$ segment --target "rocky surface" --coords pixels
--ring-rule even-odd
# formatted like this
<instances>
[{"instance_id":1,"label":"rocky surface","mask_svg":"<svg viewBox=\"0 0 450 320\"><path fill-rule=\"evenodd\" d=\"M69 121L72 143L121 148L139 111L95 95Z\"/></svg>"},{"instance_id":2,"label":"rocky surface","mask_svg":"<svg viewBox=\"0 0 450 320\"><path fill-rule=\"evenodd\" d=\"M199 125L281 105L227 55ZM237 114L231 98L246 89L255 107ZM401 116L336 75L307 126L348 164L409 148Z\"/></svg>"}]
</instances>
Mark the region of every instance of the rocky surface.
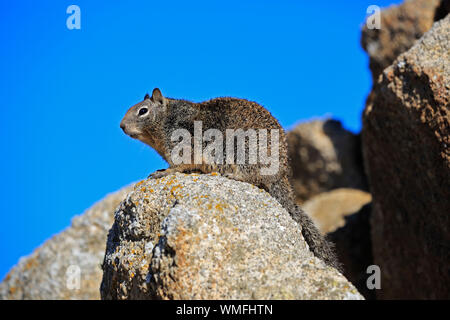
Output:
<instances>
[{"instance_id":1,"label":"rocky surface","mask_svg":"<svg viewBox=\"0 0 450 320\"><path fill-rule=\"evenodd\" d=\"M355 189L336 189L315 196L303 204L303 208L308 215L312 218L322 233L327 234L329 240L335 244L336 251L339 260L343 266L343 273L346 278L353 283L360 293L367 299L375 299L375 291L367 289L366 280L369 275L366 272L368 266L373 264L371 243L370 220L370 208L371 196L369 193Z\"/></svg>"},{"instance_id":2,"label":"rocky surface","mask_svg":"<svg viewBox=\"0 0 450 320\"><path fill-rule=\"evenodd\" d=\"M235 181L216 175L175 174L159 179L149 179L138 184L117 209L114 224L109 233L106 253L103 266L104 274L101 290L102 299L361 299L362 297L350 283L338 272L313 256L302 236L301 229L277 201L264 191L250 184Z\"/></svg>"},{"instance_id":3,"label":"rocky surface","mask_svg":"<svg viewBox=\"0 0 450 320\"><path fill-rule=\"evenodd\" d=\"M360 142L360 137L344 129L339 121L333 120L317 120L299 124L287 134L288 149L292 168L292 182L298 203L301 203L315 195L337 188L350 188L366 190L367 186L366 178L363 169Z\"/></svg>"},{"instance_id":4,"label":"rocky surface","mask_svg":"<svg viewBox=\"0 0 450 320\"><path fill-rule=\"evenodd\" d=\"M340 188L317 195L306 201L302 206L304 210L313 220L321 232L325 234L333 231L345 225L345 216L358 212L362 207L371 201L371 197L370 193L361 190L355 189Z\"/></svg>"},{"instance_id":5,"label":"rocky surface","mask_svg":"<svg viewBox=\"0 0 450 320\"><path fill-rule=\"evenodd\" d=\"M398 57L391 66L385 69L375 85L364 112L362 137L366 170L368 174L373 198L372 217L371 222L374 262L381 267L382 289L377 292L379 298L450 298L450 111L450 15L438 22L408 51Z\"/></svg>"},{"instance_id":6,"label":"rocky surface","mask_svg":"<svg viewBox=\"0 0 450 320\"><path fill-rule=\"evenodd\" d=\"M385 68L391 65L398 56L412 47L419 38L432 27L434 21L441 19L448 13L448 0L414 0L406 1L398 6L393 6L381 11L381 29L369 29L364 25L362 32L361 44L370 57L370 69L371 69L374 83Z\"/></svg>"},{"instance_id":7,"label":"rocky surface","mask_svg":"<svg viewBox=\"0 0 450 320\"><path fill-rule=\"evenodd\" d=\"M11 270L0 284L0 299L100 299L99 289L102 277L101 265L104 255L107 233L113 222L113 214L119 203L123 200L130 188L125 188L112 194L96 204L82 215L75 217L72 221L72 225L64 231L50 239L28 256L21 258L17 265ZM80 277L75 276L79 270ZM79 289L77 282L79 278Z\"/></svg>"},{"instance_id":8,"label":"rocky surface","mask_svg":"<svg viewBox=\"0 0 450 320\"><path fill-rule=\"evenodd\" d=\"M347 279L351 281L362 295L367 299L375 299L375 290L369 290L366 283L370 274L367 273L368 266L373 265L373 260L371 234L370 218L371 214L371 204L369 203L358 210L344 217L343 225L332 232L328 233L329 240L335 243L336 252L339 260L344 266L344 274Z\"/></svg>"}]
</instances>

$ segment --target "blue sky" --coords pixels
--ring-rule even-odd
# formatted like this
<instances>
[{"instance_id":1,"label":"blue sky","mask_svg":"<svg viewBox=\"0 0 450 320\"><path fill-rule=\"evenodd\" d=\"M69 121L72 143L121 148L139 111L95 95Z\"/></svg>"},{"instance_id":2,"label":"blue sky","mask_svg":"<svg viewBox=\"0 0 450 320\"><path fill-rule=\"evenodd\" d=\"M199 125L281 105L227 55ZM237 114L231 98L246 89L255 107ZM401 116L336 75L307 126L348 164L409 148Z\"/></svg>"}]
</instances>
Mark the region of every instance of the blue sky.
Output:
<instances>
[{"instance_id":1,"label":"blue sky","mask_svg":"<svg viewBox=\"0 0 450 320\"><path fill-rule=\"evenodd\" d=\"M0 1L0 97L2 114L1 137L1 214L2 230L0 234L0 279L16 263L20 256L26 255L51 236L68 226L72 217L81 213L106 194L145 177L154 170L166 167L164 161L150 148L124 135L118 125L127 108L142 99L145 93L158 86L166 96L200 101L219 96L234 96L257 101L269 109L285 128L290 128L298 121L329 115L342 121L345 127L355 132L360 131L360 120L365 98L371 86L367 57L360 47L360 28L369 5L375 4L383 7L400 1L203 1ZM66 28L67 8L72 3L81 8L81 30L70 30Z\"/></svg>"}]
</instances>

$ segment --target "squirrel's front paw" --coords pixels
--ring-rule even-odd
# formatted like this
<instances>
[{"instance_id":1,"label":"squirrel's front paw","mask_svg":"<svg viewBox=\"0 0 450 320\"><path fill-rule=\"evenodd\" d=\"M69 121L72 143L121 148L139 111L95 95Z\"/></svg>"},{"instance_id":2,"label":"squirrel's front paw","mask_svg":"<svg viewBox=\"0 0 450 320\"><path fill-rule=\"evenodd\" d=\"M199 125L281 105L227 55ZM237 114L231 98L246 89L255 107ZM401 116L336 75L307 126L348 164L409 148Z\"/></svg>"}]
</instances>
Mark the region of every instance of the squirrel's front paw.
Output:
<instances>
[{"instance_id":1,"label":"squirrel's front paw","mask_svg":"<svg viewBox=\"0 0 450 320\"><path fill-rule=\"evenodd\" d=\"M151 173L148 177L148 179L151 178L156 179L164 177L172 173L174 173L169 169L160 169L155 172Z\"/></svg>"},{"instance_id":2,"label":"squirrel's front paw","mask_svg":"<svg viewBox=\"0 0 450 320\"><path fill-rule=\"evenodd\" d=\"M245 177L235 172L227 172L222 175L222 176L232 180L241 181L246 182Z\"/></svg>"}]
</instances>

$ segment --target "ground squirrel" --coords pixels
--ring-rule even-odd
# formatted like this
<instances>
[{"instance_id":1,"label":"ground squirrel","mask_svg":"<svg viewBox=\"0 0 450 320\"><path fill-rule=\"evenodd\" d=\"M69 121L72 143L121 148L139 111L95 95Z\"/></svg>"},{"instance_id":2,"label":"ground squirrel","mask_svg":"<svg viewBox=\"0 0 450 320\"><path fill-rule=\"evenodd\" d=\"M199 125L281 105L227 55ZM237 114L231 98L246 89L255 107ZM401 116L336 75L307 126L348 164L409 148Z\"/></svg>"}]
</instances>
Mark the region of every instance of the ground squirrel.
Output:
<instances>
[{"instance_id":1,"label":"ground squirrel","mask_svg":"<svg viewBox=\"0 0 450 320\"><path fill-rule=\"evenodd\" d=\"M279 202L302 227L302 233L312 252L327 264L339 270L341 269L334 252L333 245L322 236L312 221L295 202L292 188L290 182L290 168L288 164L287 145L284 131L276 119L265 108L258 104L247 100L227 97L214 99L200 103L194 103L189 101L164 97L156 87L153 91L151 98L147 93L142 102L138 103L130 108L121 122L120 126L126 134L133 138L141 141L155 149L169 164L169 169L158 171L150 176L156 178L176 172L187 173L197 172L205 174L215 172L232 179L250 183L265 190ZM205 141L196 142L196 138L188 141L188 148L179 153L174 151L180 143L180 134L174 138L174 132L179 129L193 137L198 136L198 124L201 125L201 137L209 131L224 136L231 130L247 132L251 130L258 132L257 136L266 138L257 142L265 142L265 151L269 154L277 156L277 169L269 174L262 174L261 169L266 166L261 163L250 162L259 146L256 148L250 144L250 134L244 138L244 144L246 148L245 162L239 162L239 157L238 143L234 144L235 136L229 140L234 142L232 147L222 145L224 139L216 136L208 142L222 142L219 149L209 154L201 151L208 145ZM200 156L194 154L187 157L189 161L174 161L174 155L184 154L186 150L200 152ZM260 133L261 129L269 130L271 134L265 137ZM273 147L277 141L279 146Z\"/></svg>"}]
</instances>

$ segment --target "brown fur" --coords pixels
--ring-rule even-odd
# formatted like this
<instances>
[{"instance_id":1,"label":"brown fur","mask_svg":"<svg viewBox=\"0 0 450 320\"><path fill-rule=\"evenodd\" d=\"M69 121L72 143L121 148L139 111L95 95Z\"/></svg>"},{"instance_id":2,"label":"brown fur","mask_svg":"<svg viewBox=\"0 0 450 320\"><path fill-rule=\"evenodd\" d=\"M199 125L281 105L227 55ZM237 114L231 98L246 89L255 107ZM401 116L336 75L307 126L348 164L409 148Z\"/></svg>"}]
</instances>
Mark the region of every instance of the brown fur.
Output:
<instances>
[{"instance_id":1,"label":"brown fur","mask_svg":"<svg viewBox=\"0 0 450 320\"><path fill-rule=\"evenodd\" d=\"M334 253L333 247L320 233L311 220L294 201L293 190L289 181L290 177L290 169L288 162L286 137L284 131L276 119L271 115L269 111L257 103L246 100L227 97L214 99L200 103L195 103L184 100L172 99L163 97L159 89L154 89L152 97L146 96L143 101L130 108L121 122L121 127L126 134L147 144L156 150L169 164L169 168L163 171L158 171L150 176L157 178L176 172L189 173L193 172L206 173L217 172L229 178L253 184L265 190L280 202L283 207L290 213L294 220L302 226L302 233L306 241L315 255L331 266L340 269L339 264ZM194 136L194 121L202 121L203 127L203 132L210 128L217 129L223 133L225 146L225 129L232 129L268 129L279 129L279 169L275 175L260 175L261 164L210 164L206 163L174 165L171 159L171 152L177 143L171 141L171 134L176 129L182 128L186 129ZM145 114L139 116L139 112L143 108L149 111ZM270 133L268 133L268 152L270 152ZM225 159L226 151L224 146L223 154ZM246 142L246 152L248 149L248 142Z\"/></svg>"}]
</instances>

